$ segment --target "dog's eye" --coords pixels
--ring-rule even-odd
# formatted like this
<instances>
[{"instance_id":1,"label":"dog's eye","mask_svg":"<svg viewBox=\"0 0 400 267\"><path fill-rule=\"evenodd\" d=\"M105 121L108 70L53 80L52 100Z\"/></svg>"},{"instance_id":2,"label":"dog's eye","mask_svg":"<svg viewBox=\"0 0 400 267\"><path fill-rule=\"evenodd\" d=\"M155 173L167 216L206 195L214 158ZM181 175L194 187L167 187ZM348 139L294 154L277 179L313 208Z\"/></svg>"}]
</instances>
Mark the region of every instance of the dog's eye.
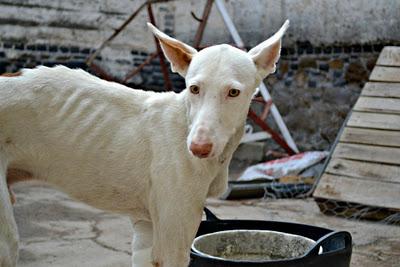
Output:
<instances>
[{"instance_id":1,"label":"dog's eye","mask_svg":"<svg viewBox=\"0 0 400 267\"><path fill-rule=\"evenodd\" d=\"M240 90L236 89L230 89L228 95L230 97L235 97L239 96L240 92Z\"/></svg>"},{"instance_id":2,"label":"dog's eye","mask_svg":"<svg viewBox=\"0 0 400 267\"><path fill-rule=\"evenodd\" d=\"M200 88L199 87L195 85L191 85L190 88L190 92L193 94L199 94L200 90Z\"/></svg>"}]
</instances>

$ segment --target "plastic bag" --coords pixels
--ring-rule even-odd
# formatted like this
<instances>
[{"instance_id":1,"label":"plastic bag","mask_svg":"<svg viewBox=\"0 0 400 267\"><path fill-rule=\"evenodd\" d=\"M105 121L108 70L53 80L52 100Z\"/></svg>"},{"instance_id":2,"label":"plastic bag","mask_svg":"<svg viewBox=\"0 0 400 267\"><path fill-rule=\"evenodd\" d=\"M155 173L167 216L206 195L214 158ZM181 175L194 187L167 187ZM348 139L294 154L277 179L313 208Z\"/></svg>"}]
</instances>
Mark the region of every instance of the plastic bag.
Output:
<instances>
[{"instance_id":1,"label":"plastic bag","mask_svg":"<svg viewBox=\"0 0 400 267\"><path fill-rule=\"evenodd\" d=\"M305 169L319 162L328 156L330 152L324 151L311 151L297 154L292 156L282 158L254 165L247 168L243 174L239 177L238 181L248 181L258 179L266 179L273 180L280 177L290 175L296 175Z\"/></svg>"}]
</instances>

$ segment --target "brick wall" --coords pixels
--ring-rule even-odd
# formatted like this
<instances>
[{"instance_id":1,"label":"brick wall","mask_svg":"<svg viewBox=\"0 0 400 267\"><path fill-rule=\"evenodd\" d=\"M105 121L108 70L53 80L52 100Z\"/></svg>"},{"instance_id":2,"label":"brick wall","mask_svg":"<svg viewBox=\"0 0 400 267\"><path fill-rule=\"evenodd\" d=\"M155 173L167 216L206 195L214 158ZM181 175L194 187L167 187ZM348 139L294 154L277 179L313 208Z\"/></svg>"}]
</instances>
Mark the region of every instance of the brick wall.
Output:
<instances>
[{"instance_id":1,"label":"brick wall","mask_svg":"<svg viewBox=\"0 0 400 267\"><path fill-rule=\"evenodd\" d=\"M266 81L274 100L301 150L328 149L345 117L357 98L382 47L386 44L400 44L395 40L399 38L397 9L400 5L399 1L355 0L349 6L338 1L327 0L315 1L283 1L245 0L239 1L225 1L228 11L247 45L253 46L263 40L279 27L284 18L291 18L291 27L285 37L282 55L276 74L271 75ZM51 66L61 64L74 68L88 69L85 62L88 55L119 26L143 2L126 0L77 0L71 1L49 0L0 0L0 73L15 71L23 67L31 68L37 65ZM137 18L97 57L94 62L118 79L122 79L134 67L140 65L155 48L152 37L145 24L148 19L144 9ZM206 1L177 1L153 5L156 21L161 30L191 44L198 24L190 15L190 11L200 15ZM153 60L143 71L128 82L131 87L161 90L164 84L158 60ZM203 45L232 41L214 6L205 32ZM184 80L176 74L170 73L175 91L184 88ZM350 12L352 16L340 17ZM271 143L270 148L276 147Z\"/></svg>"},{"instance_id":2,"label":"brick wall","mask_svg":"<svg viewBox=\"0 0 400 267\"><path fill-rule=\"evenodd\" d=\"M95 48L63 45L35 44L31 44L7 42L0 42L0 73L9 72L15 72L22 68L33 68L39 65L43 65L51 67L57 65L64 65L73 68L80 68L90 72L96 75L97 73L88 68L85 62L89 54L95 50ZM132 70L133 68L138 66L146 60L149 54L142 51L132 50L122 59L117 59L113 60L105 59L101 56L97 56L95 62L118 80L124 78L128 70ZM156 58L137 75L128 81L127 85L136 88L150 89L159 91L164 89L164 82L158 58ZM179 91L185 87L184 80L178 75L169 71L170 78L173 83L174 91Z\"/></svg>"},{"instance_id":3,"label":"brick wall","mask_svg":"<svg viewBox=\"0 0 400 267\"><path fill-rule=\"evenodd\" d=\"M301 151L314 150L327 150L333 142L345 118L357 99L374 66L380 51L383 47L383 43L361 45L343 46L333 46L315 47L307 43L299 43L294 47L284 48L275 74L268 77L266 83L274 100ZM274 149L278 148L271 142L268 147Z\"/></svg>"},{"instance_id":4,"label":"brick wall","mask_svg":"<svg viewBox=\"0 0 400 267\"><path fill-rule=\"evenodd\" d=\"M132 1L128 0L112 1L77 0L72 3L68 1L34 0L25 1L19 0L0 0L0 73L16 71L21 68L30 68L40 65L52 66L60 64L73 68L80 68L90 71L85 63L88 56L140 5L142 1ZM127 28L104 49L94 62L119 81L124 78L127 73L147 59L149 52L155 51L153 37L148 31L145 23L148 19L144 8L137 18L131 22ZM163 81L158 60L156 59L140 73L128 81L129 86L159 90L163 89ZM175 23L173 12L174 7L167 3L153 4L153 10L157 23L162 30L168 34L173 35ZM184 87L184 82L178 75L169 73L176 89Z\"/></svg>"},{"instance_id":5,"label":"brick wall","mask_svg":"<svg viewBox=\"0 0 400 267\"><path fill-rule=\"evenodd\" d=\"M314 47L308 43L298 43L297 45L283 48L276 73L269 76L265 81L277 106L301 150L319 150L328 149L334 140L338 131L350 109L357 99L362 87L367 80L370 72L384 44L365 45ZM85 61L87 57L95 48L87 47L49 44L34 44L4 41L0 45L0 72L13 72L24 67L30 68L39 65L53 66L59 64L65 65L73 68L82 68L88 70ZM143 71L128 82L129 86L136 88L147 88L155 90L163 90L164 83L159 62L155 58ZM126 70L139 65L148 57L148 52L132 50L123 58L113 58L112 66L120 67L122 75L117 73L110 68L110 61L101 56L97 56L96 63L119 78L124 77ZM175 91L179 91L185 87L184 80L178 75L169 71ZM274 143L270 142L266 145L270 149L279 149ZM270 120L269 124L274 125L274 121Z\"/></svg>"}]
</instances>

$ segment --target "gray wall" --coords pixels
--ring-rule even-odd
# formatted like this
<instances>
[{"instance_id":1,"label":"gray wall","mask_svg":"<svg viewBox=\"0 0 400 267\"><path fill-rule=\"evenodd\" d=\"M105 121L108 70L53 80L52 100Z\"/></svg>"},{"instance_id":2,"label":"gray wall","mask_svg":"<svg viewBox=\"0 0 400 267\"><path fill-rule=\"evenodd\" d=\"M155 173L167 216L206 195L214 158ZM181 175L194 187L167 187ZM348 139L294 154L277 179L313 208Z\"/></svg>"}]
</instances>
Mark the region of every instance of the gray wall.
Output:
<instances>
[{"instance_id":1,"label":"gray wall","mask_svg":"<svg viewBox=\"0 0 400 267\"><path fill-rule=\"evenodd\" d=\"M333 141L339 128L355 101L373 66L380 51L385 44L400 44L400 0L232 0L224 2L247 46L254 46L275 32L286 18L291 19L291 26L284 38L284 47L277 71L266 80L274 100L301 150L327 149ZM85 60L89 54L119 26L145 0L0 0L0 73L43 64L48 66L62 64L75 68L86 68ZM95 62L116 78L121 78L134 67L142 63L154 48L153 37L146 28L147 14L144 9L137 18L103 51ZM153 6L157 23L163 31L191 44L198 24L189 13L193 11L200 17L206 0L178 0ZM130 81L128 85L140 88L162 89L164 84L159 64L156 60ZM217 10L214 5L205 33L203 45L231 42L230 37ZM171 74L175 90L184 89L184 82L177 74ZM269 144L268 149L275 148L275 144Z\"/></svg>"},{"instance_id":2,"label":"gray wall","mask_svg":"<svg viewBox=\"0 0 400 267\"><path fill-rule=\"evenodd\" d=\"M254 46L275 32L286 18L291 19L291 25L284 39L284 46L294 46L299 42L306 42L313 46L340 44L389 43L393 41L400 41L400 0L234 0L225 0L226 6L244 41L247 46ZM94 49L114 31L145 0L0 0L0 43L16 44L25 46L43 44ZM139 15L101 54L103 68L120 78L131 69L133 64L140 64L147 55L132 55L132 51L149 53L155 50L153 39L146 26L147 14L145 8ZM190 10L201 16L206 0L176 0L165 3L155 4L153 8L160 28L188 43L192 43L198 23L191 17ZM232 41L214 4L205 33L203 44L208 45ZM20 51L7 50L7 59L18 60L21 55ZM64 63L59 56L48 61ZM142 83L143 79L137 77L134 83ZM35 60L46 65L47 61ZM64 58L69 55L69 51L63 54Z\"/></svg>"},{"instance_id":3,"label":"gray wall","mask_svg":"<svg viewBox=\"0 0 400 267\"><path fill-rule=\"evenodd\" d=\"M238 0L236 1L225 1L230 14L240 33L247 44L254 46L279 28L285 19L290 19L291 26L284 41L286 45L291 45L298 41L308 41L315 45L339 43L349 44L373 42L385 40L400 40L400 0L284 0ZM176 1L176 24L175 30L179 38L187 40L187 34L194 36L196 24L190 21L189 10L202 10L205 1ZM229 36L216 9L214 7L205 36L206 43L223 42L229 41Z\"/></svg>"},{"instance_id":4,"label":"gray wall","mask_svg":"<svg viewBox=\"0 0 400 267\"><path fill-rule=\"evenodd\" d=\"M385 40L400 40L400 0L395 0L235 0L225 1L229 12L247 45L252 46L263 40L277 30L286 18L291 19L291 26L285 39L285 44L290 45L298 41L309 41L314 45L341 43L349 44L375 42ZM83 46L95 47L126 19L135 8L145 0L73 0L69 1L55 0L0 0L0 39L20 40L31 43L60 43ZM190 42L194 36L196 28L198 23L190 15L191 10L200 16L206 0L178 0L167 3L155 5L156 17L161 28L168 28L173 31L178 38ZM147 18L144 10L120 36L112 43L111 48L115 50L113 56L124 57L124 51L134 49L150 52L153 48L151 37L145 25ZM230 41L230 37L214 5L204 37L204 44L211 44ZM107 50L103 53L107 55Z\"/></svg>"}]
</instances>

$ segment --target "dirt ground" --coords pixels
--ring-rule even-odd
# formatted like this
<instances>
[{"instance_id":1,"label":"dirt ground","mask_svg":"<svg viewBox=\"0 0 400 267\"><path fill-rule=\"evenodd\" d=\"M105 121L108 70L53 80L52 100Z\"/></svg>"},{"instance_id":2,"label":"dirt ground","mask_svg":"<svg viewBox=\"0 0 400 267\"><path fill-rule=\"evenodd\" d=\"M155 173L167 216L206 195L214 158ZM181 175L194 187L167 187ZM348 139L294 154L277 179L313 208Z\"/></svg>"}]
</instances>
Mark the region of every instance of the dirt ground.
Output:
<instances>
[{"instance_id":1,"label":"dirt ground","mask_svg":"<svg viewBox=\"0 0 400 267\"><path fill-rule=\"evenodd\" d=\"M47 186L29 183L21 183L13 187L17 200L15 207L15 213L21 240L18 267L54 267L93 266L106 267L130 266L130 245L132 233L131 223L128 217L101 211L70 199L67 195ZM286 221L304 223L340 230L346 230L352 233L354 245L351 267L391 267L400 266L400 227L378 223L354 221L322 215L313 199L299 200L264 200L238 201L223 201L214 199L208 201L207 206L219 217L225 219L253 219Z\"/></svg>"}]
</instances>

